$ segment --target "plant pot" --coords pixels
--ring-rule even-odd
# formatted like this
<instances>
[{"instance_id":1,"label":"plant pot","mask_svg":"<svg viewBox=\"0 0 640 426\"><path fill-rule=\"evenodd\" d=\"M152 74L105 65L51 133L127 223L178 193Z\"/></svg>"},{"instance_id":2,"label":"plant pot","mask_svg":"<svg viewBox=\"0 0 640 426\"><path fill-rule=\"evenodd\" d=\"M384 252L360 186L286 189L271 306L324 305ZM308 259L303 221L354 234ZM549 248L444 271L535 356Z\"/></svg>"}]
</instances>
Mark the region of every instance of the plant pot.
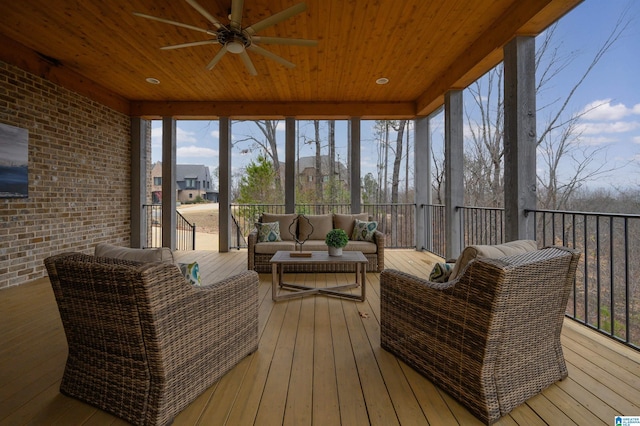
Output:
<instances>
[{"instance_id":1,"label":"plant pot","mask_svg":"<svg viewBox=\"0 0 640 426\"><path fill-rule=\"evenodd\" d=\"M342 248L340 247L328 247L328 252L329 256L342 256Z\"/></svg>"}]
</instances>

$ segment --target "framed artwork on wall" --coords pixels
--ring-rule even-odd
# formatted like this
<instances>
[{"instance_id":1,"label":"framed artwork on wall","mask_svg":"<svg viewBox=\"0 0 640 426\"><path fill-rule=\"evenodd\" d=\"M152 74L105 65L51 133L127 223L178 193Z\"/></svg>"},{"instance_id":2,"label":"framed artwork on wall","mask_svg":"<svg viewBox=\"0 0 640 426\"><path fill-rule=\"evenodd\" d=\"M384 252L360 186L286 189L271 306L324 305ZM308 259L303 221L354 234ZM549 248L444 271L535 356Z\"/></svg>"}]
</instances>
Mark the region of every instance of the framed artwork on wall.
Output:
<instances>
[{"instance_id":1,"label":"framed artwork on wall","mask_svg":"<svg viewBox=\"0 0 640 426\"><path fill-rule=\"evenodd\" d=\"M28 197L28 130L0 123L0 198L24 198Z\"/></svg>"}]
</instances>

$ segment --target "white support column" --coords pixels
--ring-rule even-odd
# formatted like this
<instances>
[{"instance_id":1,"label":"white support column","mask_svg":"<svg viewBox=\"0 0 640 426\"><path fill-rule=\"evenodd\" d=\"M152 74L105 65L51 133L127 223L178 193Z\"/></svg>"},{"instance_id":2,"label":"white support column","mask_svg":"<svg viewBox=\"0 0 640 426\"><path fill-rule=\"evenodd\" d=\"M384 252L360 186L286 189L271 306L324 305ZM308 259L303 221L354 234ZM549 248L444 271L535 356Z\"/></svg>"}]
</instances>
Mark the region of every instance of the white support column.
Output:
<instances>
[{"instance_id":1,"label":"white support column","mask_svg":"<svg viewBox=\"0 0 640 426\"><path fill-rule=\"evenodd\" d=\"M219 252L228 252L230 244L230 203L231 181L231 123L229 117L220 117L219 120Z\"/></svg>"},{"instance_id":2,"label":"white support column","mask_svg":"<svg viewBox=\"0 0 640 426\"><path fill-rule=\"evenodd\" d=\"M431 190L431 145L430 122L431 116L427 117L420 117L415 120L414 168L414 179L416 211L415 220L415 232L416 250L432 249L431 218L430 216L431 210L425 206L431 204L432 197Z\"/></svg>"},{"instance_id":3,"label":"white support column","mask_svg":"<svg viewBox=\"0 0 640 426\"><path fill-rule=\"evenodd\" d=\"M504 86L505 99L504 106L505 182L505 241L521 239L535 239L533 215L525 216L524 209L535 209L537 200L536 193L536 107L535 58L535 37L516 37L504 47L504 69L505 73Z\"/></svg>"},{"instance_id":4,"label":"white support column","mask_svg":"<svg viewBox=\"0 0 640 426\"><path fill-rule=\"evenodd\" d=\"M445 191L446 259L456 258L462 249L461 211L458 207L464 207L464 194L463 171L464 164L463 137L463 90L450 90L445 95Z\"/></svg>"},{"instance_id":5,"label":"white support column","mask_svg":"<svg viewBox=\"0 0 640 426\"><path fill-rule=\"evenodd\" d=\"M172 250L176 250L176 228L177 226L176 203L176 121L173 117L163 117L162 122L163 129L162 140L162 247L168 247Z\"/></svg>"},{"instance_id":6,"label":"white support column","mask_svg":"<svg viewBox=\"0 0 640 426\"><path fill-rule=\"evenodd\" d=\"M297 137L296 133L295 118L291 117L287 117L285 120L285 197L285 213L295 213L295 194L296 178L295 174L296 138Z\"/></svg>"},{"instance_id":7,"label":"white support column","mask_svg":"<svg viewBox=\"0 0 640 426\"><path fill-rule=\"evenodd\" d=\"M350 119L349 124L348 152L349 158L348 164L350 173L349 184L350 184L351 206L351 213L360 213L362 208L361 203L361 180L360 176L361 170L361 120L358 116Z\"/></svg>"},{"instance_id":8,"label":"white support column","mask_svg":"<svg viewBox=\"0 0 640 426\"><path fill-rule=\"evenodd\" d=\"M147 178L148 174L147 165L147 142L148 138L147 131L147 121L137 117L131 117L131 209L130 213L131 219L131 223L130 246L134 248L143 248L145 241L146 217L143 207L147 199Z\"/></svg>"}]
</instances>

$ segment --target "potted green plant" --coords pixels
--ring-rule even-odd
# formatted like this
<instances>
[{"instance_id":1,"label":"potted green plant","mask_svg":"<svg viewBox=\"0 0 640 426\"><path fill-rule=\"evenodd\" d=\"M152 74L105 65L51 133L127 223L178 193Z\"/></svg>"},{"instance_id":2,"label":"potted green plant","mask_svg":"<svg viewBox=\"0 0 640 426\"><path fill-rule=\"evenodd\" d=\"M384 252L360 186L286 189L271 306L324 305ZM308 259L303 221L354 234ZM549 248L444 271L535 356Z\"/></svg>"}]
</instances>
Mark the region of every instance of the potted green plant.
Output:
<instances>
[{"instance_id":1,"label":"potted green plant","mask_svg":"<svg viewBox=\"0 0 640 426\"><path fill-rule=\"evenodd\" d=\"M344 230L340 229L333 229L328 232L325 238L325 242L328 247L328 251L330 256L342 256L342 248L346 246L348 242L348 235Z\"/></svg>"}]
</instances>

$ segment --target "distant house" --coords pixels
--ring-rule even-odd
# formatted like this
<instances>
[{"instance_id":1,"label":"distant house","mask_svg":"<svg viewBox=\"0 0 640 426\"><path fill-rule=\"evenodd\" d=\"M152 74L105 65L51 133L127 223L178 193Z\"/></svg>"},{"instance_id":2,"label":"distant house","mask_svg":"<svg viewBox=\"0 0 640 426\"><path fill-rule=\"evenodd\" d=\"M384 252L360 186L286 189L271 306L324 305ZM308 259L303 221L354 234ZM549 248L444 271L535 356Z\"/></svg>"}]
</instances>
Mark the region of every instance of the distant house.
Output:
<instances>
[{"instance_id":1,"label":"distant house","mask_svg":"<svg viewBox=\"0 0 640 426\"><path fill-rule=\"evenodd\" d=\"M185 203L194 202L199 197L206 201L218 202L218 192L213 190L212 180L210 172L208 167L204 165L176 164L176 187L177 191L176 198L178 202ZM158 162L153 165L151 173L152 185L152 200L154 204L161 202L162 196L162 163Z\"/></svg>"},{"instance_id":2,"label":"distant house","mask_svg":"<svg viewBox=\"0 0 640 426\"><path fill-rule=\"evenodd\" d=\"M315 188L316 171L315 156L301 157L295 164L296 174L303 190L314 190ZM349 173L347 167L342 163L338 161L335 161L334 166L334 177L337 182L341 182L346 188L348 185ZM330 180L330 158L326 155L320 156L321 164L320 172L323 186Z\"/></svg>"}]
</instances>

